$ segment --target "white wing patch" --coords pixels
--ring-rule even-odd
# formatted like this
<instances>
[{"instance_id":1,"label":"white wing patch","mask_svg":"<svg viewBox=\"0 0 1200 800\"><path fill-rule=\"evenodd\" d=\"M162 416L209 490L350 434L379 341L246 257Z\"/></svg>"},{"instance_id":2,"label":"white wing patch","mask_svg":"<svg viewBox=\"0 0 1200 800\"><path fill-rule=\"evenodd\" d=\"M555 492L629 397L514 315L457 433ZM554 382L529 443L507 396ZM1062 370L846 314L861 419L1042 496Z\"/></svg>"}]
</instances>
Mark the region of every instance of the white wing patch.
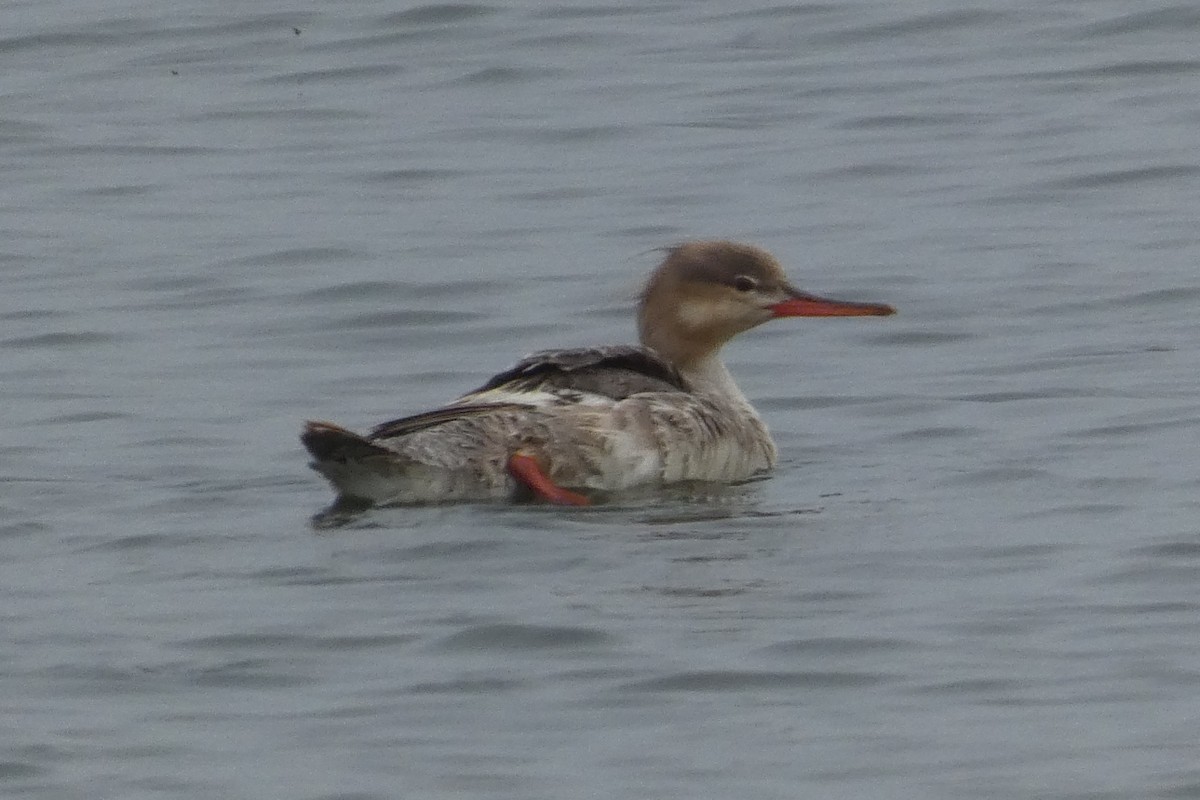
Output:
<instances>
[{"instance_id":1,"label":"white wing patch","mask_svg":"<svg viewBox=\"0 0 1200 800\"><path fill-rule=\"evenodd\" d=\"M543 409L559 407L566 405L579 406L594 408L611 407L615 402L612 398L596 394L563 389L553 390L542 389L526 390L499 387L499 388L468 394L452 402L449 406L457 406L483 404L514 404Z\"/></svg>"}]
</instances>

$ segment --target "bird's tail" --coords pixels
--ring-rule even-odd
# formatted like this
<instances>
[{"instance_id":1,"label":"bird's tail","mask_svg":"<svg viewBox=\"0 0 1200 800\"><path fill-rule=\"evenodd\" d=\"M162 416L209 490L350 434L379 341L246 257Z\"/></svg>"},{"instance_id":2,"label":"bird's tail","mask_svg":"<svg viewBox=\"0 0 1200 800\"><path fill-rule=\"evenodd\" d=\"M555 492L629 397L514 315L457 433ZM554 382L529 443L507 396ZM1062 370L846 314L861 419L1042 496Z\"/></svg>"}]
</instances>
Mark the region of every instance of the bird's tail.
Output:
<instances>
[{"instance_id":1,"label":"bird's tail","mask_svg":"<svg viewBox=\"0 0 1200 800\"><path fill-rule=\"evenodd\" d=\"M362 500L375 503L391 501L397 494L398 481L412 465L402 455L363 436L328 422L308 421L301 436L301 441L313 458L312 468L323 475L338 493L340 500Z\"/></svg>"},{"instance_id":2,"label":"bird's tail","mask_svg":"<svg viewBox=\"0 0 1200 800\"><path fill-rule=\"evenodd\" d=\"M394 452L373 442L366 438L347 429L331 423L320 421L307 421L300 440L317 463L357 461L382 456L395 456Z\"/></svg>"}]
</instances>

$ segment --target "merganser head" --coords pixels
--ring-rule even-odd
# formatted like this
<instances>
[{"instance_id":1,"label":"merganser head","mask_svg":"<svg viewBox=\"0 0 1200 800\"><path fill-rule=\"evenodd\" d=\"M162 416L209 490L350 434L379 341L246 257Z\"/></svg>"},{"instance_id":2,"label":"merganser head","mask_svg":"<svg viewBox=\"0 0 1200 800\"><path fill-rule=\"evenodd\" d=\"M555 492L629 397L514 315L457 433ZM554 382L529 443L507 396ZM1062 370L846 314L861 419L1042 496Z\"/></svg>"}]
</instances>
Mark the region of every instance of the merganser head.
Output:
<instances>
[{"instance_id":1,"label":"merganser head","mask_svg":"<svg viewBox=\"0 0 1200 800\"><path fill-rule=\"evenodd\" d=\"M671 249L662 264L651 276L642 295L638 316L640 341L681 368L712 356L731 337L777 317L889 315L895 313L891 305L845 302L818 297L795 289L788 281L782 267L772 255L758 247L726 241L689 242Z\"/></svg>"}]
</instances>

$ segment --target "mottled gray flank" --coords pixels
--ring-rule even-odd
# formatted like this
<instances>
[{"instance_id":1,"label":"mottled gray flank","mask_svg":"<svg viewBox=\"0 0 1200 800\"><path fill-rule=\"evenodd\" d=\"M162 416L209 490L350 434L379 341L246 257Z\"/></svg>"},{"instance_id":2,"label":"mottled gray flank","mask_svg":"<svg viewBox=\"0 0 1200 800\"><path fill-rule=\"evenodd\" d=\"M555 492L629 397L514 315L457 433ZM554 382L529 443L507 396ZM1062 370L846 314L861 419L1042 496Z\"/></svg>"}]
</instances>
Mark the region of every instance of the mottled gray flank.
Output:
<instances>
[{"instance_id":1,"label":"mottled gray flank","mask_svg":"<svg viewBox=\"0 0 1200 800\"><path fill-rule=\"evenodd\" d=\"M1095 800L1197 797L1197 666L1200 662L1200 278L1200 13L1188 2L780 2L407 4L390 2L279 4L49 1L5 4L0 49L0 796L39 800L451 798ZM295 438L304 418L333 419L355 429L446 403L532 350L635 340L630 309L662 246L709 236L753 242L774 252L798 286L825 295L891 302L901 313L886 320L785 320L738 337L726 359L780 444L772 477L727 490L690 486L589 510L474 505L372 512L335 531L311 526L330 494Z\"/></svg>"}]
</instances>

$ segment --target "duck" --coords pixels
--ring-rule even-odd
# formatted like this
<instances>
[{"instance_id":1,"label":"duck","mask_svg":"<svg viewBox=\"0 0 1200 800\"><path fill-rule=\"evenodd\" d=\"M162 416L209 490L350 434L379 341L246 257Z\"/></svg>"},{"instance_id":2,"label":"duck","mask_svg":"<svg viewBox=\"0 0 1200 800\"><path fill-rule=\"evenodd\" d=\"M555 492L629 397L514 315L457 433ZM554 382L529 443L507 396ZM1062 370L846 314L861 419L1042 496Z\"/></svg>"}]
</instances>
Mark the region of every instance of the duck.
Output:
<instances>
[{"instance_id":1,"label":"duck","mask_svg":"<svg viewBox=\"0 0 1200 800\"><path fill-rule=\"evenodd\" d=\"M777 259L761 247L725 240L689 241L670 248L645 285L636 310L639 344L544 350L529 355L477 388L439 408L387 421L362 434L329 422L308 420L300 437L315 470L331 483L339 502L381 506L490 501L533 501L583 507L615 493L658 488L685 482L740 483L773 469L778 451L766 425L721 360L720 350L731 338L772 320L794 317L886 316L896 313L892 305L834 300L795 289Z\"/></svg>"}]
</instances>

